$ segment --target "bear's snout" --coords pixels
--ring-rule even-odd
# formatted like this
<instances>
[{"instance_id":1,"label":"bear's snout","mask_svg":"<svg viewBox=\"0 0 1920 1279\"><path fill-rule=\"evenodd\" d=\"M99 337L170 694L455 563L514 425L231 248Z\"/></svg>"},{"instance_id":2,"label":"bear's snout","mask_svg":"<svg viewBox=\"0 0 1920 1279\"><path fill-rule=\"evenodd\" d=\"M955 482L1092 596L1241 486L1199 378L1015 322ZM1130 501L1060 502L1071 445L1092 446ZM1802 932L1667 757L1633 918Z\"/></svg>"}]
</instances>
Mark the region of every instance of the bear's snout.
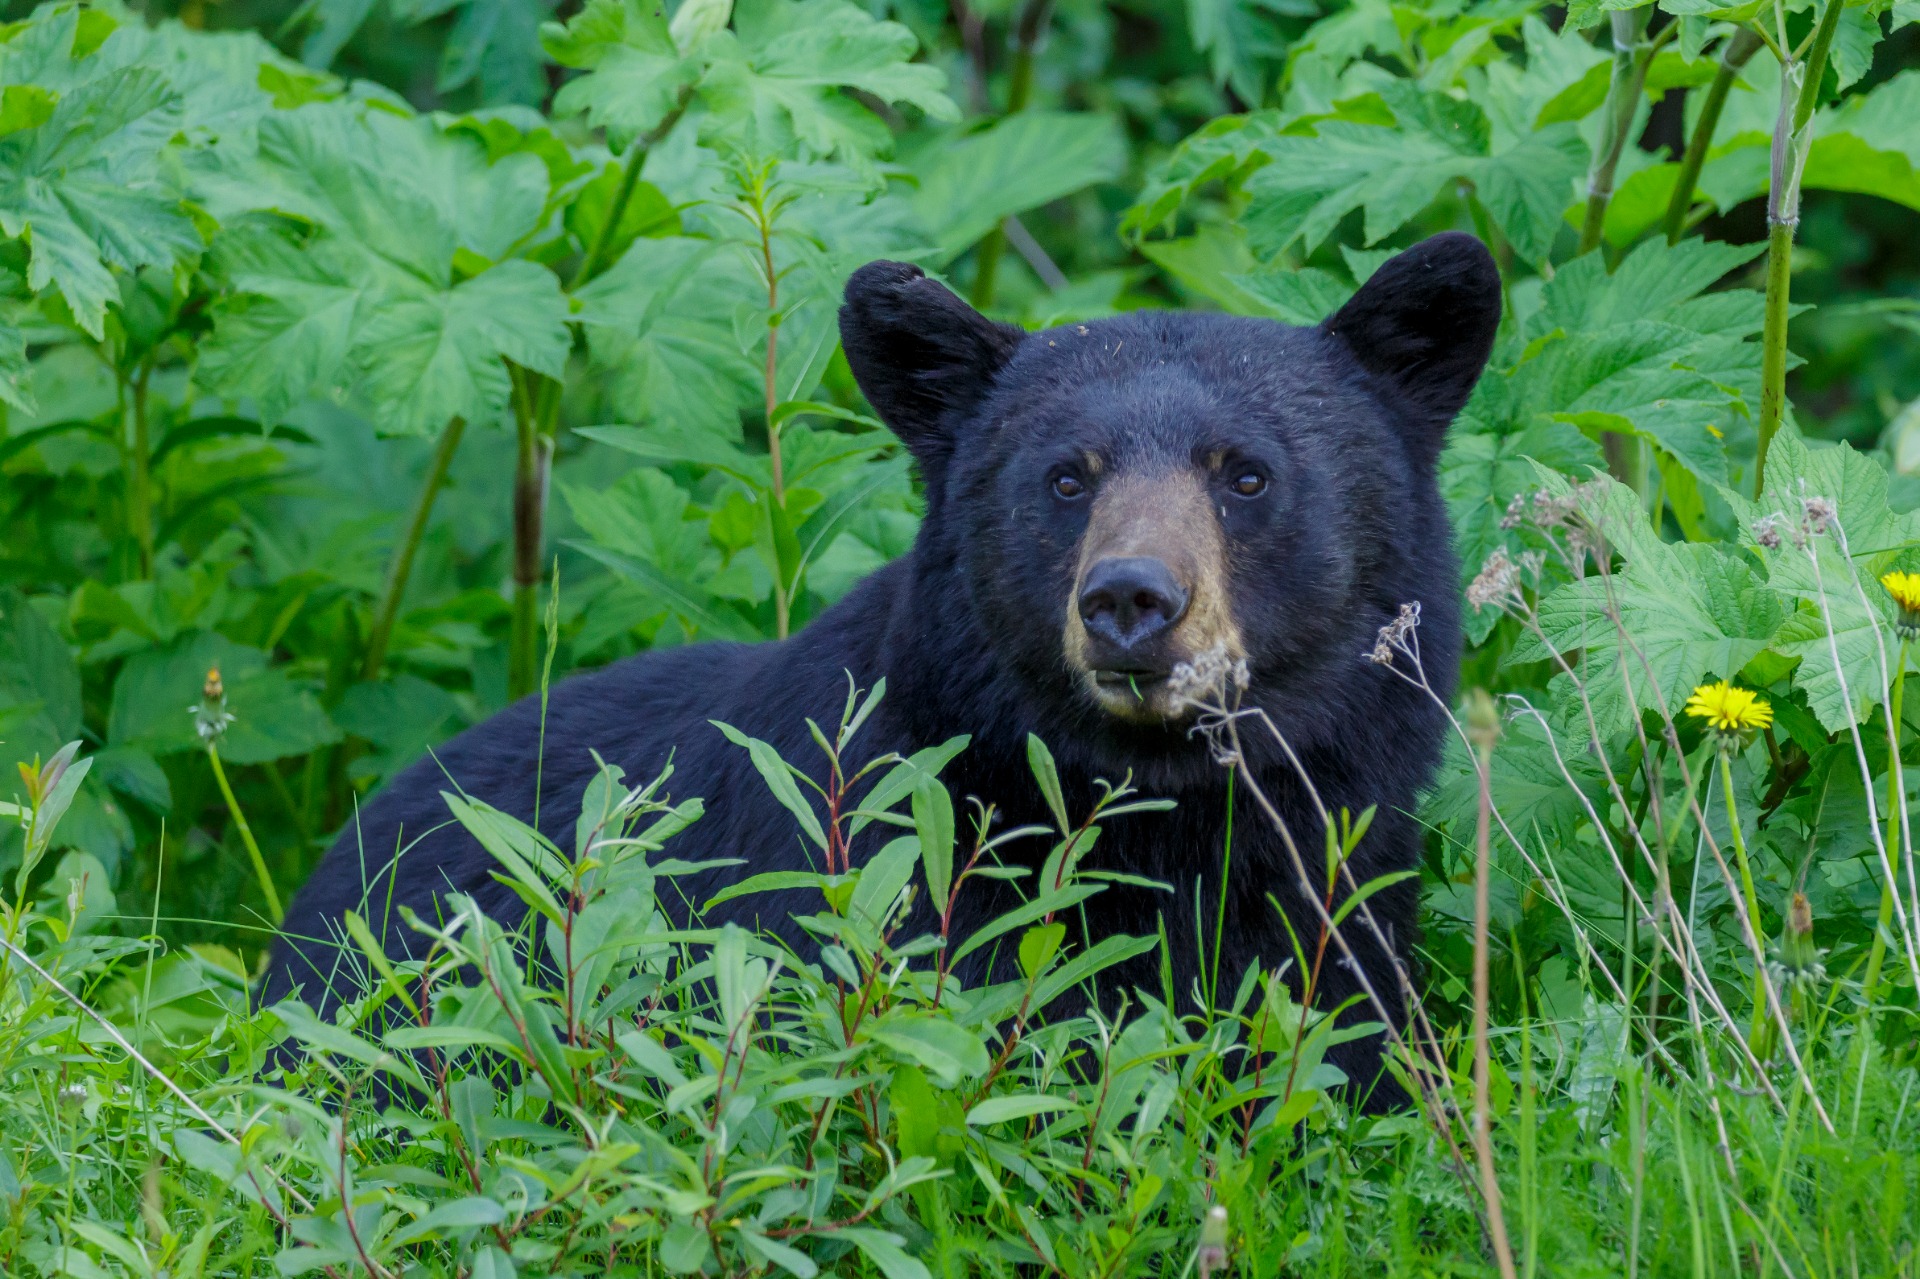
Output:
<instances>
[{"instance_id":1,"label":"bear's snout","mask_svg":"<svg viewBox=\"0 0 1920 1279\"><path fill-rule=\"evenodd\" d=\"M1164 675L1167 667L1155 651L1157 641L1178 624L1188 610L1189 592L1164 562L1152 556L1107 557L1090 566L1077 603L1088 638L1087 658L1096 671Z\"/></svg>"},{"instance_id":2,"label":"bear's snout","mask_svg":"<svg viewBox=\"0 0 1920 1279\"><path fill-rule=\"evenodd\" d=\"M1231 605L1225 536L1201 476L1186 467L1118 474L1100 488L1079 548L1079 561L1063 642L1068 665L1078 673L1092 699L1111 715L1142 722L1167 722L1183 718L1190 709L1171 695L1167 681L1174 667L1216 647L1237 661L1245 651Z\"/></svg>"}]
</instances>

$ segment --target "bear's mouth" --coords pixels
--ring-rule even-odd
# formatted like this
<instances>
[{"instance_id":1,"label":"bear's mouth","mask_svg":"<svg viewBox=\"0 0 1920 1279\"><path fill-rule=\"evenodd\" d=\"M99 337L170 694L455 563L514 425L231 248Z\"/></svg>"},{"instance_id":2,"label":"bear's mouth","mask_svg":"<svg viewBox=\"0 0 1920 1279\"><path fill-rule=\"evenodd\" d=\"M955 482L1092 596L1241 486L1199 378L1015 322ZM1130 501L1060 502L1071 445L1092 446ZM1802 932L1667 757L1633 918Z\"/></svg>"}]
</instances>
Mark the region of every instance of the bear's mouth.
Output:
<instances>
[{"instance_id":1,"label":"bear's mouth","mask_svg":"<svg viewBox=\"0 0 1920 1279\"><path fill-rule=\"evenodd\" d=\"M1136 691L1142 695L1141 700L1146 701L1145 694L1156 689L1168 679L1169 671L1154 669L1096 669L1092 673L1095 682L1101 689L1121 693Z\"/></svg>"},{"instance_id":2,"label":"bear's mouth","mask_svg":"<svg viewBox=\"0 0 1920 1279\"><path fill-rule=\"evenodd\" d=\"M1118 719L1145 724L1163 724L1182 718L1185 708L1175 702L1170 690L1170 670L1153 668L1096 668L1087 672L1090 694L1101 708Z\"/></svg>"}]
</instances>

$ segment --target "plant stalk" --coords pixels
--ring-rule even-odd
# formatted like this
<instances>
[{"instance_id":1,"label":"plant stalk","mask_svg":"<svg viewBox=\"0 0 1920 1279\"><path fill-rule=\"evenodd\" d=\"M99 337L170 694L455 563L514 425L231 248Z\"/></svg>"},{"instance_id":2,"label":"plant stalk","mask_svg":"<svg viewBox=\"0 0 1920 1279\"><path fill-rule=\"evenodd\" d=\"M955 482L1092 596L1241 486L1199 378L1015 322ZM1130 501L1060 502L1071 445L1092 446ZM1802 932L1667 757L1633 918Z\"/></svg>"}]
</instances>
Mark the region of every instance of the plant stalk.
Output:
<instances>
[{"instance_id":1,"label":"plant stalk","mask_svg":"<svg viewBox=\"0 0 1920 1279\"><path fill-rule=\"evenodd\" d=\"M130 463L128 478L128 518L138 549L139 577L144 580L152 578L155 555L155 536L153 515L149 402L149 386L153 365L150 357L144 361L132 385Z\"/></svg>"},{"instance_id":2,"label":"plant stalk","mask_svg":"<svg viewBox=\"0 0 1920 1279\"><path fill-rule=\"evenodd\" d=\"M1491 759L1499 731L1498 716L1491 697L1482 689L1475 689L1468 702L1468 731L1478 757L1479 794L1476 833L1475 894L1475 919L1473 939L1472 1012L1474 1109L1472 1129L1491 1245L1502 1279L1515 1279L1516 1273L1507 1232L1491 1143L1489 1022L1490 1018L1490 963L1489 948L1490 892Z\"/></svg>"},{"instance_id":3,"label":"plant stalk","mask_svg":"<svg viewBox=\"0 0 1920 1279\"><path fill-rule=\"evenodd\" d=\"M1763 491L1767 453L1784 415L1792 249L1799 216L1802 177L1811 142L1811 122L1844 0L1828 0L1804 62L1790 56L1781 67L1781 99L1772 144L1768 202L1769 250L1762 348L1762 384L1753 493L1757 499Z\"/></svg>"},{"instance_id":4,"label":"plant stalk","mask_svg":"<svg viewBox=\"0 0 1920 1279\"><path fill-rule=\"evenodd\" d=\"M1895 888L1904 860L1904 850L1899 837L1901 796L1899 786L1900 774L1894 763L1900 747L1898 738L1903 712L1904 679L1909 655L1910 641L1903 639L1899 651L1899 663L1890 692L1889 707L1892 726L1887 774L1887 808L1885 844L1892 875L1884 885L1873 938L1862 983L1862 993L1868 1008L1878 994L1895 904Z\"/></svg>"},{"instance_id":5,"label":"plant stalk","mask_svg":"<svg viewBox=\"0 0 1920 1279\"><path fill-rule=\"evenodd\" d=\"M1587 202L1578 251L1582 256L1600 246L1603 237L1605 216L1613 191L1614 176L1630 134L1644 86L1647 70L1658 44L1643 40L1651 10L1651 6L1611 14L1613 57L1600 144L1589 172Z\"/></svg>"},{"instance_id":6,"label":"plant stalk","mask_svg":"<svg viewBox=\"0 0 1920 1279\"><path fill-rule=\"evenodd\" d=\"M1027 0L1016 21L1014 53L1010 68L1006 115L1010 117L1023 111L1030 99L1037 45L1050 17L1053 0ZM987 309L993 304L999 265L1008 244L1004 228L997 225L981 239L975 249L975 275L970 300L976 309Z\"/></svg>"},{"instance_id":7,"label":"plant stalk","mask_svg":"<svg viewBox=\"0 0 1920 1279\"><path fill-rule=\"evenodd\" d=\"M1764 938L1755 885L1740 823L1731 771L1731 751L1723 749L1718 753L1724 801L1750 925L1756 938ZM1750 1045L1758 1044L1767 1025L1766 979L1764 965L1757 965L1755 974L1753 998L1754 1003L1753 1018L1748 1038Z\"/></svg>"},{"instance_id":8,"label":"plant stalk","mask_svg":"<svg viewBox=\"0 0 1920 1279\"><path fill-rule=\"evenodd\" d=\"M362 665L362 679L370 681L378 678L383 665L416 554L429 522L432 511L464 432L465 420L457 416L450 419L440 436L402 538L392 554Z\"/></svg>"},{"instance_id":9,"label":"plant stalk","mask_svg":"<svg viewBox=\"0 0 1920 1279\"><path fill-rule=\"evenodd\" d=\"M1685 232L1695 189L1732 86L1747 63L1762 46L1760 36L1744 28L1732 35L1723 48L1714 79L1711 83L1684 154L1664 222L1664 227L1669 244L1677 244Z\"/></svg>"},{"instance_id":10,"label":"plant stalk","mask_svg":"<svg viewBox=\"0 0 1920 1279\"><path fill-rule=\"evenodd\" d=\"M261 851L227 778L216 745L209 741L206 750L216 782L248 853L267 905L272 922L278 924L284 917L280 898Z\"/></svg>"},{"instance_id":11,"label":"plant stalk","mask_svg":"<svg viewBox=\"0 0 1920 1279\"><path fill-rule=\"evenodd\" d=\"M508 664L508 697L515 700L535 690L537 674L538 593L541 577L545 511L553 443L551 437L538 429L531 408L521 400L515 407L517 447L513 497L513 589Z\"/></svg>"}]
</instances>

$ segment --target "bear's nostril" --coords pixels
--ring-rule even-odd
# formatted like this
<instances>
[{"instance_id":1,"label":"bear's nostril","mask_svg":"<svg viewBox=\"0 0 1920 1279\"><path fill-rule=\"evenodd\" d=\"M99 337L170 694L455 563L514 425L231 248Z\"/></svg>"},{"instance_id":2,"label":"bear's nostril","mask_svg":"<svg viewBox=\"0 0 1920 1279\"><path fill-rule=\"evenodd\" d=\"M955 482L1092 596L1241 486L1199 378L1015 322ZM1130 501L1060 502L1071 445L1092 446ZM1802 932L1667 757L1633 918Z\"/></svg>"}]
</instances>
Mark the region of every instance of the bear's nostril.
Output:
<instances>
[{"instance_id":1,"label":"bear's nostril","mask_svg":"<svg viewBox=\"0 0 1920 1279\"><path fill-rule=\"evenodd\" d=\"M1154 557L1118 557L1097 561L1088 572L1078 601L1082 620L1091 636L1125 650L1144 643L1174 626L1185 613L1189 596L1165 563Z\"/></svg>"}]
</instances>

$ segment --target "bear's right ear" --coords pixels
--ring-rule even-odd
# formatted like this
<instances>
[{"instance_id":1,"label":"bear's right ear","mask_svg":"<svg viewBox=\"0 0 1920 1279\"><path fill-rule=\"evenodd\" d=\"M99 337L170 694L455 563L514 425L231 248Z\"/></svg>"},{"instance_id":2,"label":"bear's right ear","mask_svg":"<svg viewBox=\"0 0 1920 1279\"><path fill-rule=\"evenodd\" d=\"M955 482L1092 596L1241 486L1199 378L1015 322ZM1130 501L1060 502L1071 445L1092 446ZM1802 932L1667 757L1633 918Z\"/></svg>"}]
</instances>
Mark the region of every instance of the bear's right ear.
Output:
<instances>
[{"instance_id":1,"label":"bear's right ear","mask_svg":"<svg viewBox=\"0 0 1920 1279\"><path fill-rule=\"evenodd\" d=\"M857 382L880 416L923 463L947 454L953 443L947 435L951 418L976 404L1025 335L1019 327L991 322L913 264L879 260L861 267L847 282L839 323L844 351Z\"/></svg>"}]
</instances>

